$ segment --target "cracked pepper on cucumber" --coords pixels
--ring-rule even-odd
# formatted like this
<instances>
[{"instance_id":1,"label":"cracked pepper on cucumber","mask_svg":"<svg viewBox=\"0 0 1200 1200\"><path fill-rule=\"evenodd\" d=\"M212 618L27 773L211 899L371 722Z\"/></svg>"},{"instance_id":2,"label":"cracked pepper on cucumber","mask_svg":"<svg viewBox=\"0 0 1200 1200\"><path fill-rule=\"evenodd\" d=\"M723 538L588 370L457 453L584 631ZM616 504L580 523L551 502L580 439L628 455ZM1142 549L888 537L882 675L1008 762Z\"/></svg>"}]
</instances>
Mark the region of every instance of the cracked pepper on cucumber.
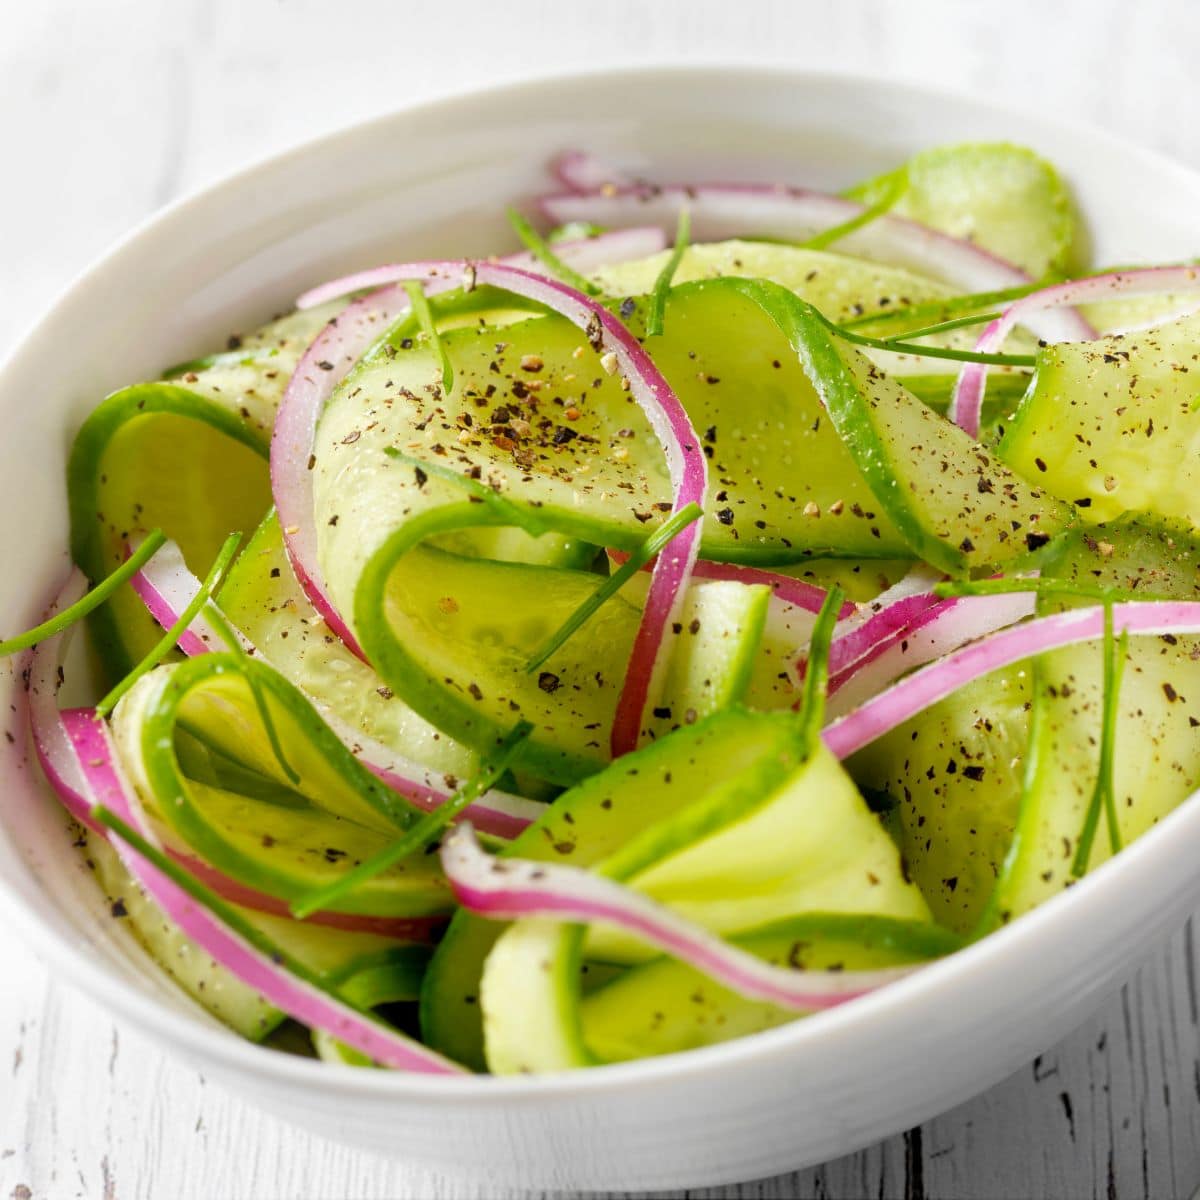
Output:
<instances>
[{"instance_id":1,"label":"cracked pepper on cucumber","mask_svg":"<svg viewBox=\"0 0 1200 1200\"><path fill-rule=\"evenodd\" d=\"M0 642L0 655L22 655L33 744L110 914L196 1003L243 1037L341 1065L447 1074L552 1072L692 1050L787 1023L892 984L1056 896L1152 827L1200 786L1200 536L1192 451L1200 436L1200 273L1189 264L1089 270L1068 190L1048 163L1017 145L936 147L837 196L779 184L652 182L577 152L556 162L557 188L511 219L518 250L500 258L389 263L312 288L286 317L101 401L78 432L67 469L75 567L38 627ZM92 703L61 708L68 640L86 617Z\"/></svg>"}]
</instances>

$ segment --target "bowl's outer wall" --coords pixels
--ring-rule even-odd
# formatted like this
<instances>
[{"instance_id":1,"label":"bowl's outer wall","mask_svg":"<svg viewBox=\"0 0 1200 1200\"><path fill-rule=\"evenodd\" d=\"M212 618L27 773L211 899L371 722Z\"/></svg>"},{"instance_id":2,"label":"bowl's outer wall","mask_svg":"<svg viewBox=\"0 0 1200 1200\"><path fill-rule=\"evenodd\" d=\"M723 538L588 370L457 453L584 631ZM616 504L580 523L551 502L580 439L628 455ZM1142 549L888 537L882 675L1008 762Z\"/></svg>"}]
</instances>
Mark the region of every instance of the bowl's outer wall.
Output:
<instances>
[{"instance_id":1,"label":"bowl's outer wall","mask_svg":"<svg viewBox=\"0 0 1200 1200\"><path fill-rule=\"evenodd\" d=\"M0 632L25 625L64 570L67 526L62 467L73 431L104 392L224 343L227 336L287 307L298 290L335 273L389 259L490 252L510 246L502 205L547 187L546 161L565 147L584 146L658 178L763 178L834 188L890 166L921 146L967 138L1028 142L1059 164L1078 192L1099 263L1181 258L1194 253L1200 179L1175 165L1095 133L901 85L773 71L691 69L611 73L504 88L383 118L270 161L175 207L146 226L79 280L27 338L0 377L0 540L8 568L0 574ZM1193 803L1070 893L973 949L872 997L811 1021L692 1055L550 1079L441 1081L332 1068L267 1052L227 1035L174 992L106 915L67 841L63 820L26 759L22 693L14 670L0 665L0 718L13 740L0 739L0 894L33 943L58 969L125 1019L171 1045L236 1091L316 1130L440 1170L486 1177L497 1186L644 1189L702 1185L763 1176L837 1155L926 1118L999 1079L1076 1024L1198 898L1192 865L1200 842L1200 806Z\"/></svg>"}]
</instances>

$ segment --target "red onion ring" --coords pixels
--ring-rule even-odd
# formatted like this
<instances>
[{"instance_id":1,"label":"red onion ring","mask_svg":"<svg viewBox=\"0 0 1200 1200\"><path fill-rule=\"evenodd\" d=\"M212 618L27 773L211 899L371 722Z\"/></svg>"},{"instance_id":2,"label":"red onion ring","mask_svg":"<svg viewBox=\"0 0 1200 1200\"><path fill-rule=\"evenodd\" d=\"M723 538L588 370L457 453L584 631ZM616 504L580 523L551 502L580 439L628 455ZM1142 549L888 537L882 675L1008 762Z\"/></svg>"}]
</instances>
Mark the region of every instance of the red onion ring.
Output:
<instances>
[{"instance_id":1,"label":"red onion ring","mask_svg":"<svg viewBox=\"0 0 1200 1200\"><path fill-rule=\"evenodd\" d=\"M840 758L845 758L978 677L1050 650L1104 637L1104 606L1093 606L1065 611L998 631L918 670L827 726L823 734L826 745ZM1112 606L1114 632L1135 635L1200 634L1200 602L1173 601L1143 602L1118 603Z\"/></svg>"},{"instance_id":2,"label":"red onion ring","mask_svg":"<svg viewBox=\"0 0 1200 1200\"><path fill-rule=\"evenodd\" d=\"M511 921L535 916L577 923L605 922L642 938L743 996L800 1011L829 1008L857 997L911 973L914 966L858 972L807 971L773 965L725 941L646 896L615 881L575 867L528 860L492 857L481 850L469 825L459 825L444 842L441 853L443 868L460 902L465 908L490 919Z\"/></svg>"},{"instance_id":3,"label":"red onion ring","mask_svg":"<svg viewBox=\"0 0 1200 1200\"><path fill-rule=\"evenodd\" d=\"M1140 295L1194 290L1200 286L1200 268L1192 266L1158 267L1116 272L1052 285L1013 302L983 330L976 342L975 350L988 353L997 352L1014 327L1019 324L1034 328L1030 317L1067 306L1101 301L1122 295ZM986 364L968 363L960 370L947 416L973 437L977 437L987 378ZM1083 335L1044 337L1049 341L1088 341L1100 336L1093 330Z\"/></svg>"},{"instance_id":4,"label":"red onion ring","mask_svg":"<svg viewBox=\"0 0 1200 1200\"><path fill-rule=\"evenodd\" d=\"M636 185L636 180L593 155L584 151L572 150L564 153L556 158L551 165L552 172L561 184L573 192L585 194L610 188L628 188Z\"/></svg>"}]
</instances>

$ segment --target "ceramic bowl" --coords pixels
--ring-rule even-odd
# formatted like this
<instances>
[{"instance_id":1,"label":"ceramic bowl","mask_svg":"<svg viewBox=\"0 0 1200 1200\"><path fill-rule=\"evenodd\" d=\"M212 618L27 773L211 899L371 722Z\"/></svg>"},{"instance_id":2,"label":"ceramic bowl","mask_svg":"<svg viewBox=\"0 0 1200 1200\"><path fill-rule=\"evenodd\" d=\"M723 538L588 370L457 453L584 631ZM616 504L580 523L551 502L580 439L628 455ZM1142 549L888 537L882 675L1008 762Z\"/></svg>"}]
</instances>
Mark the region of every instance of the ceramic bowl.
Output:
<instances>
[{"instance_id":1,"label":"ceramic bowl","mask_svg":"<svg viewBox=\"0 0 1200 1200\"><path fill-rule=\"evenodd\" d=\"M1005 138L1032 145L1059 165L1077 193L1098 262L1162 261L1194 252L1200 176L1101 133L959 97L869 79L771 70L706 68L642 70L551 79L484 91L386 116L282 154L172 207L144 225L70 287L0 371L0 629L31 623L66 564L65 455L82 417L107 391L200 353L285 307L306 284L381 260L492 252L510 246L502 208L549 185L545 166L555 152L578 146L659 177L779 180L833 189L889 167L930 143ZM998 1081L1080 1022L1136 966L1148 945L1200 900L1200 805L1193 800L1083 883L977 945L862 1000L770 1032L687 1054L547 1078L426 1078L329 1066L256 1047L223 1030L173 990L110 919L65 839L63 818L27 759L19 682L0 665L0 714L13 739L0 738L0 891L7 914L62 977L244 1098L323 1134L497 1186L633 1190L704 1185L765 1176L842 1154L930 1117Z\"/></svg>"}]
</instances>

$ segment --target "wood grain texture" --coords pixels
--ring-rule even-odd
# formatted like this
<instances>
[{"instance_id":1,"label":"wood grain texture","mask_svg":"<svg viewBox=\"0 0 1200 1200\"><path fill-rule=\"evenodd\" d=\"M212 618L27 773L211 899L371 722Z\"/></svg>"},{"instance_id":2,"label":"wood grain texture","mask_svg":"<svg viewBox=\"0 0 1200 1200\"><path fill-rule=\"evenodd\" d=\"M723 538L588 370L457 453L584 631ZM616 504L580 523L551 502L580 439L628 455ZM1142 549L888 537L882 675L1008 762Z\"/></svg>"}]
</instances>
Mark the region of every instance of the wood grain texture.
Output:
<instances>
[{"instance_id":1,"label":"wood grain texture","mask_svg":"<svg viewBox=\"0 0 1200 1200\"><path fill-rule=\"evenodd\" d=\"M1200 166L1200 125L1189 117L1198 92L1194 64L1200 7L1185 0L1159 0L1134 7L1111 0L1012 0L1003 6L948 0L745 0L741 2L610 0L602 6L552 0L404 5L383 1L100 0L87 6L59 0L24 5L5 0L0 45L0 350L6 346L82 265L159 205L259 155L359 117L456 88L546 71L657 61L758 61L867 72L967 89L1085 119ZM86 999L51 981L30 951L0 929L0 1200L37 1198L296 1200L498 1196L323 1141L256 1112L108 1019ZM689 1194L694 1197L930 1197L1189 1197L1200 1182L1200 1029L1196 980L1197 928L1191 923L1152 954L1139 976L1091 1022L1001 1085L934 1121L855 1155L792 1176Z\"/></svg>"}]
</instances>

